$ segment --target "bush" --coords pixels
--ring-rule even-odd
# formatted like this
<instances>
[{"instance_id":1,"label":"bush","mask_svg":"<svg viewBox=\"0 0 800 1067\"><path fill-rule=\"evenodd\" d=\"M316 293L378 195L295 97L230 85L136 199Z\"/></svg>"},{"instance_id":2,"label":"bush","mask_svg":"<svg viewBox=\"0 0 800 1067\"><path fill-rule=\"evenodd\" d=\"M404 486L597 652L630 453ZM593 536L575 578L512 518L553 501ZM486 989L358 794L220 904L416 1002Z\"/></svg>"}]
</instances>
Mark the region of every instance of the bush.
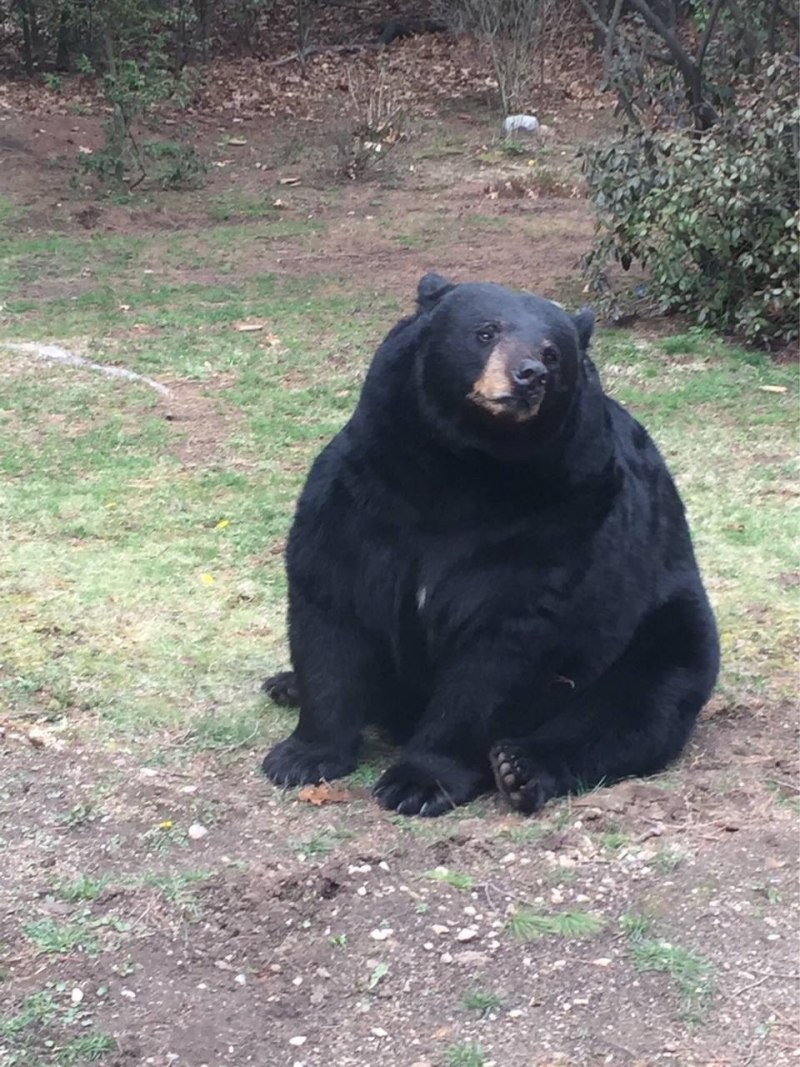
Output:
<instances>
[{"instance_id":1,"label":"bush","mask_svg":"<svg viewBox=\"0 0 800 1067\"><path fill-rule=\"evenodd\" d=\"M800 249L800 215L798 211L797 156L800 145L800 113L790 61L772 57L755 76L736 87L738 105L704 133L680 129L622 137L585 155L585 171L598 216L598 236L589 263L590 282L600 289L609 258L616 258L626 270L635 261L649 272L648 299L653 311L686 311L700 324L740 333L746 340L770 346L797 340L800 299L797 262ZM606 302L620 299L606 293Z\"/></svg>"}]
</instances>

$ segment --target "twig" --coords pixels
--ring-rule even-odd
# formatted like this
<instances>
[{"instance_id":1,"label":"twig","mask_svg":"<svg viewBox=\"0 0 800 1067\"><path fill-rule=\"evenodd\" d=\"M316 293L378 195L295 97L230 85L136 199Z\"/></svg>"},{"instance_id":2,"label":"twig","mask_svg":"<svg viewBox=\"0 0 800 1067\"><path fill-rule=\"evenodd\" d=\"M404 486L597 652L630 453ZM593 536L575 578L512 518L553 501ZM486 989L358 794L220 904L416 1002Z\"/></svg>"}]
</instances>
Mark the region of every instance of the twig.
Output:
<instances>
[{"instance_id":1,"label":"twig","mask_svg":"<svg viewBox=\"0 0 800 1067\"><path fill-rule=\"evenodd\" d=\"M796 795L800 795L800 785L783 780L772 778L766 778L767 783L790 792Z\"/></svg>"},{"instance_id":2,"label":"twig","mask_svg":"<svg viewBox=\"0 0 800 1067\"><path fill-rule=\"evenodd\" d=\"M770 979L773 975L767 974L760 978L737 989L731 992L728 996L730 998L738 997L743 993L758 987Z\"/></svg>"},{"instance_id":3,"label":"twig","mask_svg":"<svg viewBox=\"0 0 800 1067\"><path fill-rule=\"evenodd\" d=\"M291 54L265 64L266 69L273 69L296 61L302 64L307 57L312 55L333 53L338 54L352 54L370 50L377 50L382 46L375 44L366 43L360 44L321 46L309 46L301 50L294 50Z\"/></svg>"},{"instance_id":4,"label":"twig","mask_svg":"<svg viewBox=\"0 0 800 1067\"><path fill-rule=\"evenodd\" d=\"M28 354L40 359L46 360L64 365L84 367L88 369L97 371L109 377L116 377L144 383L164 396L172 395L167 387L149 377L124 368L96 363L75 354L57 345L43 344L32 342L12 342L0 341L0 345L8 349Z\"/></svg>"},{"instance_id":5,"label":"twig","mask_svg":"<svg viewBox=\"0 0 800 1067\"><path fill-rule=\"evenodd\" d=\"M738 988L728 995L729 998L736 997L749 990L757 987L770 980L796 980L800 979L800 974L780 973L771 972L763 974L759 979Z\"/></svg>"}]
</instances>

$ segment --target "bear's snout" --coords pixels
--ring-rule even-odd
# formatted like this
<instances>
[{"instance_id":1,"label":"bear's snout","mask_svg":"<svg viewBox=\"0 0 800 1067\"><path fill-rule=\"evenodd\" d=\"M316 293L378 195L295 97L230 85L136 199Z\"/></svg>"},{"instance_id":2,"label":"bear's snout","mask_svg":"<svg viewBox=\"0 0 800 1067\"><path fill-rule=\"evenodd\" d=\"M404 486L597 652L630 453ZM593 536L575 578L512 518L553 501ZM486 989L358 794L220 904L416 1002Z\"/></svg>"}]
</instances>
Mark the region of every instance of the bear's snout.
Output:
<instances>
[{"instance_id":1,"label":"bear's snout","mask_svg":"<svg viewBox=\"0 0 800 1067\"><path fill-rule=\"evenodd\" d=\"M511 369L511 376L515 386L527 392L533 392L544 387L548 377L548 370L538 359L528 358L522 360L519 364Z\"/></svg>"}]
</instances>

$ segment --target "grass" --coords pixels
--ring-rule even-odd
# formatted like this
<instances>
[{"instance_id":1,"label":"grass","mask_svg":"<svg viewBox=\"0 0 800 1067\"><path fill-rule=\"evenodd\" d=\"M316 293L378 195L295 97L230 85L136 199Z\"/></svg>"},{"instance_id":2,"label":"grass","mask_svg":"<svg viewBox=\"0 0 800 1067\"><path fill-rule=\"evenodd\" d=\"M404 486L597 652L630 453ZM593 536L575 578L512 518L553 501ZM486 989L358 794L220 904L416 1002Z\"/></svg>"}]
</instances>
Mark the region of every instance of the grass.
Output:
<instances>
[{"instance_id":1,"label":"grass","mask_svg":"<svg viewBox=\"0 0 800 1067\"><path fill-rule=\"evenodd\" d=\"M449 1067L483 1067L486 1061L484 1051L480 1045L473 1043L450 1044L445 1053L445 1064Z\"/></svg>"},{"instance_id":2,"label":"grass","mask_svg":"<svg viewBox=\"0 0 800 1067\"><path fill-rule=\"evenodd\" d=\"M153 888L159 892L163 899L175 908L182 918L196 920L200 915L201 907L195 888L212 877L212 872L204 870L190 870L171 874L160 874L152 873L144 876L141 880L142 884Z\"/></svg>"},{"instance_id":3,"label":"grass","mask_svg":"<svg viewBox=\"0 0 800 1067\"><path fill-rule=\"evenodd\" d=\"M444 867L438 867L434 869L426 871L424 875L425 878L435 881L443 882L460 890L469 891L474 887L474 879L470 874L452 871Z\"/></svg>"},{"instance_id":4,"label":"grass","mask_svg":"<svg viewBox=\"0 0 800 1067\"><path fill-rule=\"evenodd\" d=\"M116 1040L109 1035L90 1030L76 1037L67 1036L69 1029L77 1023L85 1027L91 1020L73 1005L65 1007L63 1000L65 989L62 982L27 996L13 1014L0 1014L0 1063L5 1067L38 1067L45 1063L60 1067L82 1067L86 1064L101 1061L106 1055L119 1049Z\"/></svg>"},{"instance_id":5,"label":"grass","mask_svg":"<svg viewBox=\"0 0 800 1067\"><path fill-rule=\"evenodd\" d=\"M688 1021L699 1022L705 1017L715 988L711 966L704 958L689 950L665 941L644 938L631 944L631 956L637 969L644 972L653 971L667 974L673 980L680 996L683 1013Z\"/></svg>"},{"instance_id":6,"label":"grass","mask_svg":"<svg viewBox=\"0 0 800 1067\"><path fill-rule=\"evenodd\" d=\"M679 995L682 1013L687 1022L698 1024L706 1018L715 989L715 983L711 964L698 954L664 939L653 937L653 920L638 913L627 913L620 917L620 928L628 939L631 958L636 968L643 972L656 972L666 974L672 979Z\"/></svg>"},{"instance_id":7,"label":"grass","mask_svg":"<svg viewBox=\"0 0 800 1067\"><path fill-rule=\"evenodd\" d=\"M460 1003L461 1008L465 1011L474 1012L481 1016L485 1016L492 1012L498 1011L503 1006L503 999L497 994L479 989L475 989L464 995Z\"/></svg>"},{"instance_id":8,"label":"grass","mask_svg":"<svg viewBox=\"0 0 800 1067\"><path fill-rule=\"evenodd\" d=\"M116 1052L119 1046L113 1037L100 1033L89 1033L76 1038L69 1042L58 1050L59 1063L65 1066L98 1062L108 1053Z\"/></svg>"},{"instance_id":9,"label":"grass","mask_svg":"<svg viewBox=\"0 0 800 1067\"><path fill-rule=\"evenodd\" d=\"M95 956L98 950L97 940L87 929L85 923L71 923L61 924L50 918L43 918L23 924L23 932L41 954L52 955L67 955L77 951Z\"/></svg>"},{"instance_id":10,"label":"grass","mask_svg":"<svg viewBox=\"0 0 800 1067\"><path fill-rule=\"evenodd\" d=\"M58 881L54 886L54 893L61 899L71 903L94 900L102 893L110 880L109 876L103 875L96 877L82 874L70 881Z\"/></svg>"},{"instance_id":11,"label":"grass","mask_svg":"<svg viewBox=\"0 0 800 1067\"><path fill-rule=\"evenodd\" d=\"M287 713L264 709L257 683L285 660L284 577L280 550L303 475L322 442L341 425L354 405L361 376L374 343L397 313L398 301L357 292L347 279L236 273L237 258L278 234L301 249L315 228L270 215L247 226L218 226L165 237L26 235L2 237L6 316L0 337L57 339L146 374L189 380L204 408L194 421L182 414L180 402L170 423L150 390L71 368L56 368L5 355L0 432L0 516L14 516L14 537L3 538L7 556L0 592L11 639L0 675L0 692L13 713L86 721L100 737L148 744L156 732L162 746L247 753L286 731ZM793 482L789 440L795 421L791 372L694 334L676 347L617 333L599 338L598 361L610 389L644 418L670 460L687 501L698 550L721 621L726 664L722 683L728 690L764 694L789 687L774 666L790 667L794 592L781 587L781 575L794 568L794 524L784 496ZM87 270L82 291L41 300L24 295L45 282L68 287ZM212 443L195 456L190 450L212 414L216 420ZM265 331L240 333L234 324L253 318L266 322ZM759 391L764 384L789 386L787 395ZM214 277L201 283L186 276L214 268Z\"/></svg>"},{"instance_id":12,"label":"grass","mask_svg":"<svg viewBox=\"0 0 800 1067\"><path fill-rule=\"evenodd\" d=\"M342 827L327 827L315 832L307 838L299 840L291 838L290 845L300 854L313 857L324 857L334 850L338 844L352 837L352 831Z\"/></svg>"},{"instance_id":13,"label":"grass","mask_svg":"<svg viewBox=\"0 0 800 1067\"><path fill-rule=\"evenodd\" d=\"M604 920L591 914L578 912L566 912L555 914L546 914L527 909L520 909L509 917L506 928L515 938L525 941L534 941L546 936L556 936L566 938L583 938L592 936L600 932L605 925Z\"/></svg>"}]
</instances>

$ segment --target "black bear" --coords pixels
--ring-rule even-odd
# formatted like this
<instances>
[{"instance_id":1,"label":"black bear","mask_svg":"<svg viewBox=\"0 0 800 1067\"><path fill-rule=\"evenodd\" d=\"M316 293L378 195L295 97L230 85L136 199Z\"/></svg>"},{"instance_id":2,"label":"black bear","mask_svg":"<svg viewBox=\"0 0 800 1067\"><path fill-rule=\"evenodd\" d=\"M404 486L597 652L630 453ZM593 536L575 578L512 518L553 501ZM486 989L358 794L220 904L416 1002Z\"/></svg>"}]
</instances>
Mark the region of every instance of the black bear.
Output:
<instances>
[{"instance_id":1,"label":"black bear","mask_svg":"<svg viewBox=\"0 0 800 1067\"><path fill-rule=\"evenodd\" d=\"M416 313L398 322L376 352L353 416L316 459L300 498L287 548L291 671L269 678L263 687L278 703L300 703L299 723L292 735L269 751L262 768L275 783L290 785L336 778L355 769L364 724L377 724L405 747L373 788L380 805L404 814L438 815L495 785L517 811L533 812L553 796L659 770L679 754L717 678L719 655L716 627L697 566L681 501L661 455L642 426L605 394L588 349L595 319L589 310L572 317L552 301L489 284L453 284L431 273L419 282Z\"/></svg>"}]
</instances>

